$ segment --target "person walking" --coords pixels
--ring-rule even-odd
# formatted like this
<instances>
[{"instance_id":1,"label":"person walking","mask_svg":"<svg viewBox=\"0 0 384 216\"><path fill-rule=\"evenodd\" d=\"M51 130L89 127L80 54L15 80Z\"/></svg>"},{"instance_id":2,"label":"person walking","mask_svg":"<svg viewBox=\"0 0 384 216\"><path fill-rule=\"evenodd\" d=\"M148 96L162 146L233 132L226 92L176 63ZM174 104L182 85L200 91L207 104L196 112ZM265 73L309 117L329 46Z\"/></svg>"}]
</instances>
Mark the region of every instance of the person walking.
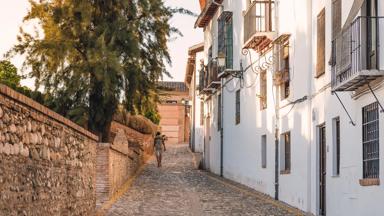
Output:
<instances>
[{"instance_id":1,"label":"person walking","mask_svg":"<svg viewBox=\"0 0 384 216\"><path fill-rule=\"evenodd\" d=\"M165 150L165 145L163 137L162 137L160 132L157 132L154 141L154 148L157 161L158 167L161 167L162 155L163 150Z\"/></svg>"}]
</instances>

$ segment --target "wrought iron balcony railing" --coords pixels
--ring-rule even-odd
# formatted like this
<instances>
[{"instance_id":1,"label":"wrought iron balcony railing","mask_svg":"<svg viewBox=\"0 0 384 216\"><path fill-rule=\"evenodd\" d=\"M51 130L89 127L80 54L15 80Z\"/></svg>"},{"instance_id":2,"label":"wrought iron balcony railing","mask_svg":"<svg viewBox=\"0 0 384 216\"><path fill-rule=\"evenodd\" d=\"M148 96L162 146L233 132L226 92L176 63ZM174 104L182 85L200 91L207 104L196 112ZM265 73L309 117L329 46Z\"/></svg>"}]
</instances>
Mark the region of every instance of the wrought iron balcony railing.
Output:
<instances>
[{"instance_id":1,"label":"wrought iron balcony railing","mask_svg":"<svg viewBox=\"0 0 384 216\"><path fill-rule=\"evenodd\" d=\"M220 79L218 76L219 69L218 68L217 61L215 60L210 60L208 64L205 66L203 68L200 72L199 83L198 90L203 94L204 94L208 93L217 88L221 85Z\"/></svg>"},{"instance_id":2,"label":"wrought iron balcony railing","mask_svg":"<svg viewBox=\"0 0 384 216\"><path fill-rule=\"evenodd\" d=\"M218 76L218 66L217 61L211 61L208 65L209 79L208 84L209 86L207 87L214 87L212 88L218 87L216 86L220 84L220 80Z\"/></svg>"},{"instance_id":3,"label":"wrought iron balcony railing","mask_svg":"<svg viewBox=\"0 0 384 216\"><path fill-rule=\"evenodd\" d=\"M275 9L274 5L274 1L270 0L256 0L251 3L249 8L245 11L244 18L244 48L249 48L259 50L261 50L270 44L273 38L275 30L274 19Z\"/></svg>"},{"instance_id":4,"label":"wrought iron balcony railing","mask_svg":"<svg viewBox=\"0 0 384 216\"><path fill-rule=\"evenodd\" d=\"M331 60L332 72L332 91L353 91L379 77L384 76L384 61L382 61L381 54L384 50L382 46L380 46L380 38L383 38L384 34L384 17L357 17L349 28L344 31L332 41L332 56Z\"/></svg>"}]
</instances>

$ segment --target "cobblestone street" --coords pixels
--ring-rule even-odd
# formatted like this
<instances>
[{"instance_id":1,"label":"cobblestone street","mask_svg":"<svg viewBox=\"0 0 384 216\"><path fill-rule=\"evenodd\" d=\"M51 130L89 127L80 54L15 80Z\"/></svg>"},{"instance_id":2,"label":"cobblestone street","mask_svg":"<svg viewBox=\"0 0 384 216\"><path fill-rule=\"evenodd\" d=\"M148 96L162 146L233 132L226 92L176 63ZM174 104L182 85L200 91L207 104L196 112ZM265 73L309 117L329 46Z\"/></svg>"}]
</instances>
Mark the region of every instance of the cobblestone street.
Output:
<instances>
[{"instance_id":1,"label":"cobblestone street","mask_svg":"<svg viewBox=\"0 0 384 216\"><path fill-rule=\"evenodd\" d=\"M162 168L158 169L153 160L148 164L134 182L131 188L111 207L107 213L108 216L123 215L230 215L298 215L300 212L246 187L240 186L217 177L212 176L202 171L195 169L193 157L186 145L180 146L170 147L164 156Z\"/></svg>"}]
</instances>

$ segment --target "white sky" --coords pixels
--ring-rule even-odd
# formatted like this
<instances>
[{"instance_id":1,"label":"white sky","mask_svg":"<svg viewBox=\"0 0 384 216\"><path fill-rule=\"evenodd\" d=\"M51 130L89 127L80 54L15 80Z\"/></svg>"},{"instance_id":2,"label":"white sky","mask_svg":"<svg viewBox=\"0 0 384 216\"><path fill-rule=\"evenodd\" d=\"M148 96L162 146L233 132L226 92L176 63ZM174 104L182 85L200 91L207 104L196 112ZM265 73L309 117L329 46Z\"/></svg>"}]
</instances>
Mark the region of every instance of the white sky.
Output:
<instances>
[{"instance_id":1,"label":"white sky","mask_svg":"<svg viewBox=\"0 0 384 216\"><path fill-rule=\"evenodd\" d=\"M174 78L172 79L165 77L164 80L184 81L185 69L188 55L187 51L190 46L202 42L203 38L203 33L201 29L194 29L194 23L197 18L186 15L176 15L171 21L171 25L177 27L183 33L184 37L179 37L175 40L169 42L170 53L173 63L168 69ZM19 27L22 25L22 21L28 10L29 6L28 0L10 0L3 3L0 9L0 59L2 59L4 54L16 43L16 37L19 31ZM198 0L165 0L166 4L175 7L182 7L190 10L199 15L200 9ZM23 58L19 57L11 60L19 69L22 63ZM33 80L23 80L21 84L33 87Z\"/></svg>"}]
</instances>

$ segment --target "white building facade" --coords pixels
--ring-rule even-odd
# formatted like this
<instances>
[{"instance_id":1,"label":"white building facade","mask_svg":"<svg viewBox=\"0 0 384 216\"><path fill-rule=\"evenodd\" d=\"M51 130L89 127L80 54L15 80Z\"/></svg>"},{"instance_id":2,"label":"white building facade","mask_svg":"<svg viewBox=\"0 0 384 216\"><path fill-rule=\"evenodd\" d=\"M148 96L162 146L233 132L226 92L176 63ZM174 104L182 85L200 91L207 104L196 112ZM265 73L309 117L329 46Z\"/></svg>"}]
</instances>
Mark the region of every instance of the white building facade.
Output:
<instances>
[{"instance_id":1,"label":"white building facade","mask_svg":"<svg viewBox=\"0 0 384 216\"><path fill-rule=\"evenodd\" d=\"M204 45L205 44L201 43L190 47L188 51L188 56L185 78L185 82L189 90L189 95L191 100L188 105L192 107L192 109L189 109L189 114L191 118L190 131L190 147L193 152L203 153L204 149L204 136L205 138L204 129L204 101L200 94L198 89L201 66L204 57L203 53Z\"/></svg>"},{"instance_id":2,"label":"white building facade","mask_svg":"<svg viewBox=\"0 0 384 216\"><path fill-rule=\"evenodd\" d=\"M380 205L384 197L384 187L380 181L384 176L384 114L380 112L384 103L384 46L380 46L384 36L384 10L384 2L377 0L271 0L208 0L200 2L203 8L195 26L204 29L204 66L199 79L198 97L204 101L203 127L204 133L203 151L205 168L217 174L248 186L304 211L317 215L381 215L384 210Z\"/></svg>"}]
</instances>

